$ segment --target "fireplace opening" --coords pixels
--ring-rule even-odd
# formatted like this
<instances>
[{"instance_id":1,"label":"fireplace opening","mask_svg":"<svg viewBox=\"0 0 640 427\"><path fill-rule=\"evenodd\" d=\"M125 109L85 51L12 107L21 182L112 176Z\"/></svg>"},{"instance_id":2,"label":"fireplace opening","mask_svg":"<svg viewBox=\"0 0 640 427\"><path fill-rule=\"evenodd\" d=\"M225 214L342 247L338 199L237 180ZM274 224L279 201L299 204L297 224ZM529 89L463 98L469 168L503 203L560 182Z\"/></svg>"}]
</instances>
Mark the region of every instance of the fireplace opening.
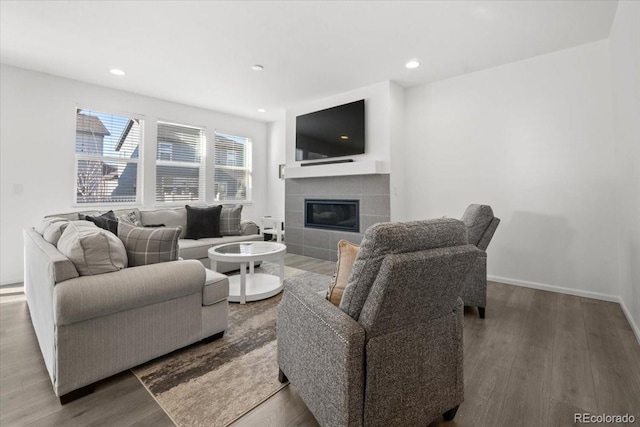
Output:
<instances>
[{"instance_id":1,"label":"fireplace opening","mask_svg":"<svg viewBox=\"0 0 640 427\"><path fill-rule=\"evenodd\" d=\"M359 233L359 200L331 200L305 199L305 227L338 230Z\"/></svg>"}]
</instances>

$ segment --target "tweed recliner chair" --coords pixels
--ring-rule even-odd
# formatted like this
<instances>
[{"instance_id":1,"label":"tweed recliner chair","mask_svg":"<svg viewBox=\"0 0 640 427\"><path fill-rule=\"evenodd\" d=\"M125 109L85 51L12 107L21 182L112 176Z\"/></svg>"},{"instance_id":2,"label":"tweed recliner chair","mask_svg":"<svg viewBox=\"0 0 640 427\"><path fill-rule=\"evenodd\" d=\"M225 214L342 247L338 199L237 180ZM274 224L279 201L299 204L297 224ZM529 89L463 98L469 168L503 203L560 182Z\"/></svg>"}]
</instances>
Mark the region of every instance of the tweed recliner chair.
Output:
<instances>
[{"instance_id":1,"label":"tweed recliner chair","mask_svg":"<svg viewBox=\"0 0 640 427\"><path fill-rule=\"evenodd\" d=\"M491 206L485 205L471 204L468 207L463 215L462 220L467 228L468 234L468 242L476 246L482 251L482 255L476 260L476 264L471 273L465 282L462 292L460 296L463 301L465 306L477 306L480 318L485 319L487 279L487 257L486 250L491 240L500 221L500 219L494 216Z\"/></svg>"},{"instance_id":2,"label":"tweed recliner chair","mask_svg":"<svg viewBox=\"0 0 640 427\"><path fill-rule=\"evenodd\" d=\"M463 222L453 218L401 223L379 223L366 231L339 308L305 286L303 279L289 280L278 308L277 335L279 377L281 381L290 380L318 422L324 426L424 426L442 415L451 420L463 399L463 303L458 297L464 281L480 253L474 245L467 244L467 233Z\"/></svg>"}]
</instances>

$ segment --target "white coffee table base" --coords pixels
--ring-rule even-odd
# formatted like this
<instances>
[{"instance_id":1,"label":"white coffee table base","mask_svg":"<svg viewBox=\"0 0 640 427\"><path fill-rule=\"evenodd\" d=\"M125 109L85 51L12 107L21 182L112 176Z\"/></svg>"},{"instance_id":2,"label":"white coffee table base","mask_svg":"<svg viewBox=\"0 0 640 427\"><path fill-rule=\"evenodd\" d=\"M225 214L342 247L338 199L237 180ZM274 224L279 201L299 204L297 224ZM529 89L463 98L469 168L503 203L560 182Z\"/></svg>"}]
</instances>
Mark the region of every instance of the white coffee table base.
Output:
<instances>
[{"instance_id":1,"label":"white coffee table base","mask_svg":"<svg viewBox=\"0 0 640 427\"><path fill-rule=\"evenodd\" d=\"M212 247L208 251L208 255L211 261L211 270L217 271L217 261L236 262L240 263L240 274L229 276L229 301L243 303L261 300L274 296L283 290L284 274L284 256L286 252L286 246L280 243L251 241L247 242L229 243ZM277 274L256 273L254 264L258 261L274 261L278 263L278 270Z\"/></svg>"},{"instance_id":2,"label":"white coffee table base","mask_svg":"<svg viewBox=\"0 0 640 427\"><path fill-rule=\"evenodd\" d=\"M241 301L241 275L229 276L229 295L228 299L230 302L247 302L256 301L268 298L278 294L283 290L283 285L280 277L268 274L259 273L247 274L245 278L245 300Z\"/></svg>"}]
</instances>

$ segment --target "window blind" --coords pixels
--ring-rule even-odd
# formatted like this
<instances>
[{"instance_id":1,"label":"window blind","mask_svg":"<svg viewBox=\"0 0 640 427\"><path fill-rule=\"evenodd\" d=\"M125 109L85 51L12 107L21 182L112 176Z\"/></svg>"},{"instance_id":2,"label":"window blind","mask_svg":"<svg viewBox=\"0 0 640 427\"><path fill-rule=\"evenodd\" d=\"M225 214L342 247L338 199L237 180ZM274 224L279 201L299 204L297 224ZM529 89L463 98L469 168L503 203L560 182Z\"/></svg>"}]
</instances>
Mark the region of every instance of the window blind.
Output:
<instances>
[{"instance_id":1,"label":"window blind","mask_svg":"<svg viewBox=\"0 0 640 427\"><path fill-rule=\"evenodd\" d=\"M204 170L205 144L206 138L204 129L167 122L158 122L156 169L156 202L173 202L204 201Z\"/></svg>"},{"instance_id":2,"label":"window blind","mask_svg":"<svg viewBox=\"0 0 640 427\"><path fill-rule=\"evenodd\" d=\"M121 203L138 202L140 195L138 190L139 186L138 165L140 157L140 149L142 121L135 118L83 109L76 109L76 142L75 146L76 166L76 203L81 204Z\"/></svg>"},{"instance_id":3,"label":"window blind","mask_svg":"<svg viewBox=\"0 0 640 427\"><path fill-rule=\"evenodd\" d=\"M251 201L251 139L244 137L216 132L215 137L215 164L214 189L216 201Z\"/></svg>"}]
</instances>

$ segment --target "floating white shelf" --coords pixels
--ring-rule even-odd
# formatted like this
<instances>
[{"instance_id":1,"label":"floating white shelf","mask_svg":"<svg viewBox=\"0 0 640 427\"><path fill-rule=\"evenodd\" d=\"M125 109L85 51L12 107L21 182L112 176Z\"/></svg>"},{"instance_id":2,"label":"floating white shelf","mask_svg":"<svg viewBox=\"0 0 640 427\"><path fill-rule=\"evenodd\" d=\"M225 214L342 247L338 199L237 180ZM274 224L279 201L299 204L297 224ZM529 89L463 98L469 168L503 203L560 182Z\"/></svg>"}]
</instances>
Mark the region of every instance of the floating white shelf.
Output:
<instances>
[{"instance_id":1,"label":"floating white shelf","mask_svg":"<svg viewBox=\"0 0 640 427\"><path fill-rule=\"evenodd\" d=\"M357 175L380 174L389 173L389 169L386 162L375 160L366 160L364 161L357 161L345 163L339 163L322 165L306 166L295 166L291 167L287 166L285 169L285 179L296 178L325 177L332 176Z\"/></svg>"}]
</instances>

